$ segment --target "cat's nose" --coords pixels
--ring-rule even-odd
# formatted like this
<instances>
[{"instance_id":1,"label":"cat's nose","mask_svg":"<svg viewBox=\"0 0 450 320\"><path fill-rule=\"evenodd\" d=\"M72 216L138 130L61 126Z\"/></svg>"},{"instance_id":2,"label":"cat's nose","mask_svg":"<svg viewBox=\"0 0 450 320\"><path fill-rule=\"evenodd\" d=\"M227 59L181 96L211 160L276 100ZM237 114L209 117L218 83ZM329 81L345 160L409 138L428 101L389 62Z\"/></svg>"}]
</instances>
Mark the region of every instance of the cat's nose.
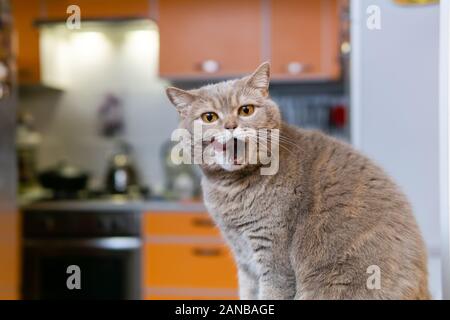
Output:
<instances>
[{"instance_id":1,"label":"cat's nose","mask_svg":"<svg viewBox=\"0 0 450 320\"><path fill-rule=\"evenodd\" d=\"M224 125L225 129L229 130L233 130L237 128L237 123L233 121L228 121L230 122L226 122Z\"/></svg>"}]
</instances>

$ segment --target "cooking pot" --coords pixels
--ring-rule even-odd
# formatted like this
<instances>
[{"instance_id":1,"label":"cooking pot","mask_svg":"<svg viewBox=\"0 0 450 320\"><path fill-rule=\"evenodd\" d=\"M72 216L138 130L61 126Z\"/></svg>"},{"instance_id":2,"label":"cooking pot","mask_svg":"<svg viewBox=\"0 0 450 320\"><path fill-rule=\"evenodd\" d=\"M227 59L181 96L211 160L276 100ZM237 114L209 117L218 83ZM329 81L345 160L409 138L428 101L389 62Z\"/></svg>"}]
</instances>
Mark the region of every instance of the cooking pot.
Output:
<instances>
[{"instance_id":1,"label":"cooking pot","mask_svg":"<svg viewBox=\"0 0 450 320\"><path fill-rule=\"evenodd\" d=\"M39 174L39 180L42 186L53 191L54 198L61 199L69 199L78 198L80 192L86 189L89 177L88 173L74 166L69 164L65 161L62 161L55 166Z\"/></svg>"}]
</instances>

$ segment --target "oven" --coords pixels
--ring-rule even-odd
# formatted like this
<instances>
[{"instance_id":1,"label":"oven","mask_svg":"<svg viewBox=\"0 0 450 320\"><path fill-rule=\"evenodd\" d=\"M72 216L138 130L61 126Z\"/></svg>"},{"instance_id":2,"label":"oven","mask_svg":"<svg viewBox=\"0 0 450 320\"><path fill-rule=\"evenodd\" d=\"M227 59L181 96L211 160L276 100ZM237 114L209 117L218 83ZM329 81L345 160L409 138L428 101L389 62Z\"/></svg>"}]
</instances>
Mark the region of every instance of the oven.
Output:
<instances>
[{"instance_id":1,"label":"oven","mask_svg":"<svg viewBox=\"0 0 450 320\"><path fill-rule=\"evenodd\" d=\"M28 209L23 211L23 231L24 235L22 279L23 295L24 299L80 299L84 300L103 299L128 300L141 298L141 256L140 213L123 209L110 211L100 210L54 210L46 209L42 207L38 209Z\"/></svg>"}]
</instances>

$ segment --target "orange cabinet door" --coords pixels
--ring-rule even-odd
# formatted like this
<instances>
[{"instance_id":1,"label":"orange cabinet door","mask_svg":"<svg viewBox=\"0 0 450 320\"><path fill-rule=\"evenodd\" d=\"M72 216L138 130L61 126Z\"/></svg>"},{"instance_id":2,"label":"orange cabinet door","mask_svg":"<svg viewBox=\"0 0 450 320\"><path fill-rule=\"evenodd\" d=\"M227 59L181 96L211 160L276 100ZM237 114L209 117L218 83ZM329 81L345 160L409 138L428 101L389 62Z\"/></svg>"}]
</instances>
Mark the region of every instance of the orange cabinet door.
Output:
<instances>
[{"instance_id":1,"label":"orange cabinet door","mask_svg":"<svg viewBox=\"0 0 450 320\"><path fill-rule=\"evenodd\" d=\"M160 52L160 75L167 78L200 77L223 77L239 75L253 71L261 59L262 44L261 27L262 22L261 11L261 0L248 0L244 1L238 0L221 1L199 0L165 0L159 2Z\"/></svg>"},{"instance_id":2,"label":"orange cabinet door","mask_svg":"<svg viewBox=\"0 0 450 320\"><path fill-rule=\"evenodd\" d=\"M271 49L272 73L274 78L315 79L337 79L340 74L339 51L339 0L271 0Z\"/></svg>"},{"instance_id":3,"label":"orange cabinet door","mask_svg":"<svg viewBox=\"0 0 450 320\"><path fill-rule=\"evenodd\" d=\"M18 79L20 84L37 84L40 80L40 70L39 47L39 35L38 28L33 25L33 22L39 17L40 9L40 2L36 0L25 1L21 0L11 0L11 6L14 23L14 28L17 57L17 65Z\"/></svg>"},{"instance_id":4,"label":"orange cabinet door","mask_svg":"<svg viewBox=\"0 0 450 320\"><path fill-rule=\"evenodd\" d=\"M191 243L185 243L181 244L173 243L158 243L156 240L155 243L146 243L144 250L144 274L145 288L159 289L164 288L197 289L203 288L226 289L237 289L237 275L235 265L227 247L223 244Z\"/></svg>"},{"instance_id":5,"label":"orange cabinet door","mask_svg":"<svg viewBox=\"0 0 450 320\"><path fill-rule=\"evenodd\" d=\"M14 212L8 212L0 211L0 260L1 258L0 267L0 300L8 299L6 300L19 299L20 297L20 241L19 220L20 218L18 214Z\"/></svg>"},{"instance_id":6,"label":"orange cabinet door","mask_svg":"<svg viewBox=\"0 0 450 320\"><path fill-rule=\"evenodd\" d=\"M150 293L145 296L144 300L237 300L238 296L237 291L233 294L222 294L219 292L213 292L200 290L198 293L192 294L184 294L180 293L168 294Z\"/></svg>"},{"instance_id":7,"label":"orange cabinet door","mask_svg":"<svg viewBox=\"0 0 450 320\"><path fill-rule=\"evenodd\" d=\"M151 212L144 214L143 225L143 232L146 237L159 237L164 236L173 237L196 236L220 237L220 232L212 220L207 212L191 212L187 213L183 212Z\"/></svg>"},{"instance_id":8,"label":"orange cabinet door","mask_svg":"<svg viewBox=\"0 0 450 320\"><path fill-rule=\"evenodd\" d=\"M150 1L146 0L134 0L130 1L114 0L45 0L43 3L45 14L45 19L64 19L68 16L67 9L70 5L79 5L81 12L81 19L98 18L113 18L148 17L150 13Z\"/></svg>"}]
</instances>

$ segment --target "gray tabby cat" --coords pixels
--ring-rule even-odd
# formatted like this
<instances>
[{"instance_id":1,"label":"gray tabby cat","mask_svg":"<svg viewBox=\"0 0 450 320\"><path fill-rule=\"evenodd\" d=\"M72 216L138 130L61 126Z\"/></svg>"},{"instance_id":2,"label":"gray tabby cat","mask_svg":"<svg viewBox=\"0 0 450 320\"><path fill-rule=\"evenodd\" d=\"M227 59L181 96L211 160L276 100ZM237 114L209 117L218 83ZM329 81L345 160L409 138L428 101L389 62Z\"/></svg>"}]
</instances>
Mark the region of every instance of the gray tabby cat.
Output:
<instances>
[{"instance_id":1,"label":"gray tabby cat","mask_svg":"<svg viewBox=\"0 0 450 320\"><path fill-rule=\"evenodd\" d=\"M238 162L236 150L228 163L200 164L203 174L202 184L205 204L231 248L237 263L241 299L429 299L426 251L408 201L399 189L381 169L350 146L318 132L299 129L282 122L279 109L269 96L270 64L264 63L250 76L236 80L223 82L188 91L168 87L167 94L181 116L181 127L192 131L195 125L217 130L215 135L204 138L200 143L204 146L212 146L218 155L229 147L229 141L248 141L255 138L246 134L248 129L279 129L279 171L273 175L262 175L260 171L261 163L252 164L245 158ZM372 276L379 276L378 286L371 282Z\"/></svg>"}]
</instances>

